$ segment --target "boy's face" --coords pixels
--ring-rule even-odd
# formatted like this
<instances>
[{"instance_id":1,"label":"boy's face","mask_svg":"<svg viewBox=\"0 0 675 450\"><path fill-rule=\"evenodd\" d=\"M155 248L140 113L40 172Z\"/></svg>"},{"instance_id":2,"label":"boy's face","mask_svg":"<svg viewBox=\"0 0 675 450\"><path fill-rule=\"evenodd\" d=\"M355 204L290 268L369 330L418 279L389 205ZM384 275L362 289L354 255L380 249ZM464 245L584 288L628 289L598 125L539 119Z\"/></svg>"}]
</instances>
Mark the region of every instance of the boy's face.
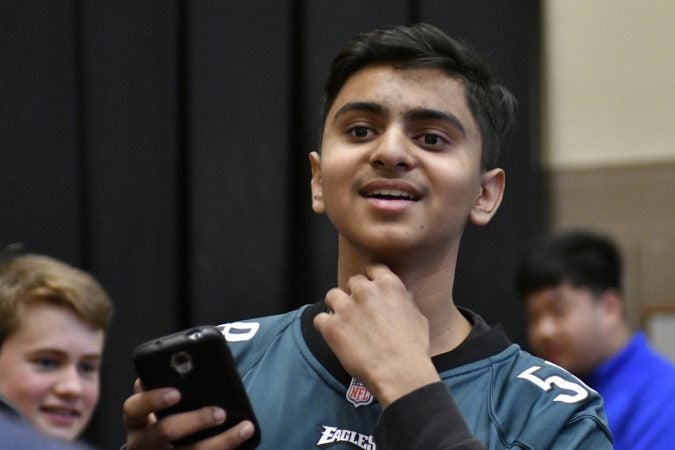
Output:
<instances>
[{"instance_id":1,"label":"boy's face","mask_svg":"<svg viewBox=\"0 0 675 450\"><path fill-rule=\"evenodd\" d=\"M318 213L326 213L344 240L358 248L385 255L419 248L437 254L457 249L462 230L468 218L479 224L487 223L501 200L504 178L501 169L481 173L481 140L478 127L468 107L462 83L437 69L397 69L384 65L365 67L348 79L328 112L324 129L321 155L311 153L313 208Z\"/></svg>"},{"instance_id":2,"label":"boy's face","mask_svg":"<svg viewBox=\"0 0 675 450\"><path fill-rule=\"evenodd\" d=\"M605 339L611 317L601 296L597 297L588 289L575 287L569 283L565 282L557 286L542 289L527 296L525 300L528 323L528 339L534 353L543 358L563 367L578 376L584 376L590 373L604 358L608 352Z\"/></svg>"},{"instance_id":3,"label":"boy's face","mask_svg":"<svg viewBox=\"0 0 675 450\"><path fill-rule=\"evenodd\" d=\"M5 340L0 349L0 393L10 401L34 427L50 436L70 440L77 438L89 422L99 397L99 370L104 340L103 331L93 329L67 308L41 303L28 306L24 311L19 329Z\"/></svg>"}]
</instances>

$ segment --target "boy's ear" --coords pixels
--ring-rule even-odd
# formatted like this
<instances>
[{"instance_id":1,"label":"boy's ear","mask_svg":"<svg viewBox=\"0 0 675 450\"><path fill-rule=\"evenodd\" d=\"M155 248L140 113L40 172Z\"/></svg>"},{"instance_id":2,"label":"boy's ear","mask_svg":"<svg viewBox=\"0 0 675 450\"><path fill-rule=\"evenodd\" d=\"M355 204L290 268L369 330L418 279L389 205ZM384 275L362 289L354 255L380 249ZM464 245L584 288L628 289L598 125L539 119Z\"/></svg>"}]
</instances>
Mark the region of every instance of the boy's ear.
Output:
<instances>
[{"instance_id":1,"label":"boy's ear","mask_svg":"<svg viewBox=\"0 0 675 450\"><path fill-rule=\"evenodd\" d=\"M477 196L472 210L469 216L470 221L477 225L484 225L489 222L496 212L502 200L505 187L505 173L500 167L492 170L484 172L481 176L481 184L480 191Z\"/></svg>"},{"instance_id":2,"label":"boy's ear","mask_svg":"<svg viewBox=\"0 0 675 450\"><path fill-rule=\"evenodd\" d=\"M599 305L604 313L604 316L614 324L619 323L623 320L623 304L621 292L615 289L606 289L598 298Z\"/></svg>"},{"instance_id":3,"label":"boy's ear","mask_svg":"<svg viewBox=\"0 0 675 450\"><path fill-rule=\"evenodd\" d=\"M323 214L325 211L325 207L323 201L321 178L320 155L314 151L309 154L312 175L311 182L312 208L316 214Z\"/></svg>"}]
</instances>

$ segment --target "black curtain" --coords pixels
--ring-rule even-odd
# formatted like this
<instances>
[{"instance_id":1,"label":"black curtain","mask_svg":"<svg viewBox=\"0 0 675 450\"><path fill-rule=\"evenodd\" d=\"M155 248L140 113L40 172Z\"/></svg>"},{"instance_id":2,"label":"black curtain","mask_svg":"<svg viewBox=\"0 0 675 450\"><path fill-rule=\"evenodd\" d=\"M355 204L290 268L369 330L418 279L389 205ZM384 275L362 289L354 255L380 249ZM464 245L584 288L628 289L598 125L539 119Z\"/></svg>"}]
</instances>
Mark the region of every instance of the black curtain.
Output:
<instances>
[{"instance_id":1,"label":"black curtain","mask_svg":"<svg viewBox=\"0 0 675 450\"><path fill-rule=\"evenodd\" d=\"M493 323L501 322L516 343L523 340L522 308L512 286L513 271L523 243L544 224L538 157L540 5L536 0L489 1L485 0L376 0L176 1L100 0L0 1L0 155L0 245L20 241L30 251L49 254L91 271L104 284L115 302L116 314L107 341L100 406L86 438L103 449L117 449L124 438L121 417L121 403L131 393L134 376L129 357L132 348L144 340L196 324L217 323L282 312L321 298L335 283L336 236L325 218L311 214L307 153L317 146L320 92L332 56L350 35L384 25L427 21L479 48L520 101L518 128L505 146L501 162L508 175L505 201L493 224L479 229L469 228L462 244L456 288L456 302L476 310Z\"/></svg>"}]
</instances>

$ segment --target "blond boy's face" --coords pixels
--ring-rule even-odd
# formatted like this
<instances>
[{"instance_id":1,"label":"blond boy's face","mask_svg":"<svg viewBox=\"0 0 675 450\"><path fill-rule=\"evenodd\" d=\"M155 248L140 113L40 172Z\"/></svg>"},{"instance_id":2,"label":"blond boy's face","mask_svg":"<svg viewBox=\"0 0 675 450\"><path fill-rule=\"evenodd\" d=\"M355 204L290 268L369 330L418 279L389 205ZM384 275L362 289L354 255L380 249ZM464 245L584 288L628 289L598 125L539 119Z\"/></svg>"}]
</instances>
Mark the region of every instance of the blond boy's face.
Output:
<instances>
[{"instance_id":1,"label":"blond boy's face","mask_svg":"<svg viewBox=\"0 0 675 450\"><path fill-rule=\"evenodd\" d=\"M7 338L0 349L0 394L7 398L35 428L48 435L67 440L74 440L80 435L90 420L99 398L99 372L104 341L104 331L92 328L67 308L42 303L33 305L25 309L19 329Z\"/></svg>"},{"instance_id":2,"label":"blond boy's face","mask_svg":"<svg viewBox=\"0 0 675 450\"><path fill-rule=\"evenodd\" d=\"M389 65L366 67L349 78L336 98L327 115L324 131L321 154L311 153L313 206L316 212L327 214L345 242L379 254L405 253L412 249L425 251L430 255L443 253L450 249L456 252L462 230L468 219L481 224L486 222L499 204L503 187L503 172L487 205L484 195L484 174L481 170L481 139L478 127L468 106L463 84L437 69L395 69Z\"/></svg>"}]
</instances>

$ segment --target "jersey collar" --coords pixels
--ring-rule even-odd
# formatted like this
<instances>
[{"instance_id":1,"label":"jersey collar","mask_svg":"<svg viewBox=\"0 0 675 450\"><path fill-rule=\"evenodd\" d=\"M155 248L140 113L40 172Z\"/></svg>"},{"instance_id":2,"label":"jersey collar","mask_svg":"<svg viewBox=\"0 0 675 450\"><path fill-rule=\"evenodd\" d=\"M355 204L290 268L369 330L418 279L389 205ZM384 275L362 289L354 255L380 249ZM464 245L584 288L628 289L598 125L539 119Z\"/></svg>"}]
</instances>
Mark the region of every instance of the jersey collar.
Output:
<instances>
[{"instance_id":1,"label":"jersey collar","mask_svg":"<svg viewBox=\"0 0 675 450\"><path fill-rule=\"evenodd\" d=\"M465 340L456 348L448 352L431 357L438 373L495 355L506 349L511 343L500 324L492 328L481 317L467 308L458 307L460 311L472 325L471 331ZM302 313L301 322L303 338L312 354L322 365L329 372L347 388L352 378L341 365L337 358L330 349L323 338L313 325L313 320L316 315L326 309L325 302L322 300L306 308Z\"/></svg>"}]
</instances>

